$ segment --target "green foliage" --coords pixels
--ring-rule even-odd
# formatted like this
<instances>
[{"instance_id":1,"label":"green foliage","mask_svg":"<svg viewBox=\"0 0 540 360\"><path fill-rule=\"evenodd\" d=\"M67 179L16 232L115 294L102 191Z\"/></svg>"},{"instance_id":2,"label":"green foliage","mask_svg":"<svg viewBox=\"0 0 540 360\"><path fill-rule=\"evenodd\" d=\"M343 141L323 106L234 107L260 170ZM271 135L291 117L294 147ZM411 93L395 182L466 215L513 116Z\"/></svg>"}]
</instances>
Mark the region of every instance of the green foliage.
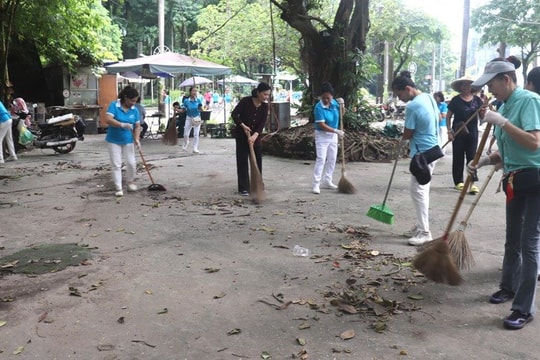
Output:
<instances>
[{"instance_id":1,"label":"green foliage","mask_svg":"<svg viewBox=\"0 0 540 360\"><path fill-rule=\"evenodd\" d=\"M357 130L367 132L371 132L373 131L370 126L370 123L380 121L384 118L381 112L377 107L370 104L366 98L359 98L357 105L354 111L347 109L344 115L344 124L347 129Z\"/></svg>"},{"instance_id":2,"label":"green foliage","mask_svg":"<svg viewBox=\"0 0 540 360\"><path fill-rule=\"evenodd\" d=\"M526 74L528 65L537 55L540 50L540 3L536 0L516 0L512 1L496 0L491 0L490 2L474 10L472 14L471 21L473 28L482 33L481 44L496 44L503 42L509 45L521 48L521 53L523 65L523 73Z\"/></svg>"},{"instance_id":3,"label":"green foliage","mask_svg":"<svg viewBox=\"0 0 540 360\"><path fill-rule=\"evenodd\" d=\"M271 68L273 56L272 29L268 2L263 1L231 0L229 1L221 1L215 5L210 5L202 9L197 19L198 29L190 39L197 49L193 50L192 54L235 68L236 72L250 76L254 73L259 73L258 64L265 64ZM279 69L288 68L299 69L298 50L298 34L285 24L279 17L278 11L273 9L274 26L276 34L276 61Z\"/></svg>"}]
</instances>

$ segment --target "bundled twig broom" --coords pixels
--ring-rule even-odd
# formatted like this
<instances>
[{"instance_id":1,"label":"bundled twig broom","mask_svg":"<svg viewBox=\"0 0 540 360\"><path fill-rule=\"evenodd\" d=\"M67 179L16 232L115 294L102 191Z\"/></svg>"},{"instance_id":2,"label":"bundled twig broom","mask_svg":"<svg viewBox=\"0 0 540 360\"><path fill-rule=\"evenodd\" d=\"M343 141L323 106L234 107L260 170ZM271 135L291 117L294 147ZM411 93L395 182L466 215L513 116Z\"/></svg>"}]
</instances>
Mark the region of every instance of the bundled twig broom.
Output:
<instances>
[{"instance_id":1,"label":"bundled twig broom","mask_svg":"<svg viewBox=\"0 0 540 360\"><path fill-rule=\"evenodd\" d=\"M356 189L352 183L346 178L345 173L345 152L344 137L341 137L341 166L341 177L338 183L338 192L345 194L354 194L356 191ZM342 132L344 129L343 118L343 114L344 108L343 104L340 104L340 128Z\"/></svg>"},{"instance_id":2,"label":"bundled twig broom","mask_svg":"<svg viewBox=\"0 0 540 360\"><path fill-rule=\"evenodd\" d=\"M475 208L488 185L496 169L495 165L493 166L480 189L466 215L457 228L449 237L449 249L450 253L454 259L458 268L469 270L474 264L474 259L468 245L464 232L468 224L468 222ZM468 248L464 251L459 247L465 246Z\"/></svg>"},{"instance_id":3,"label":"bundled twig broom","mask_svg":"<svg viewBox=\"0 0 540 360\"><path fill-rule=\"evenodd\" d=\"M250 157L250 193L253 200L256 204L261 204L265 200L266 196L264 189L264 185L261 173L258 167L254 150L253 144L249 143Z\"/></svg>"},{"instance_id":4,"label":"bundled twig broom","mask_svg":"<svg viewBox=\"0 0 540 360\"><path fill-rule=\"evenodd\" d=\"M164 134L163 139L163 143L166 145L170 145L172 146L177 145L178 141L176 126L176 122L174 117L173 117L169 119L169 121L168 126Z\"/></svg>"},{"instance_id":5,"label":"bundled twig broom","mask_svg":"<svg viewBox=\"0 0 540 360\"><path fill-rule=\"evenodd\" d=\"M472 181L472 176L468 175L450 220L443 236L435 240L414 258L413 263L414 267L420 271L428 278L436 282L447 283L451 285L459 285L462 280L455 262L454 258L465 259L472 259L472 254L470 254L470 248L464 237L455 237L449 238L449 235L465 196ZM490 134L491 125L488 122L472 163L474 167L477 163L482 153L486 142ZM450 252L450 240L454 249L453 255Z\"/></svg>"}]
</instances>

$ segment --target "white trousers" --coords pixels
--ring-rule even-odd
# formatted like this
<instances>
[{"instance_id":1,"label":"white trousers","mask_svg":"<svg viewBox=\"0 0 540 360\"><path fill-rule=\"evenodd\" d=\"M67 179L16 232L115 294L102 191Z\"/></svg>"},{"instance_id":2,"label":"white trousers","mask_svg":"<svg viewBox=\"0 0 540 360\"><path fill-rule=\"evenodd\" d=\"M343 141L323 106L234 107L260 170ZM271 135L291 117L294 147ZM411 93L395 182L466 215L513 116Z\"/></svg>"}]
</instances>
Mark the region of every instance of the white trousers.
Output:
<instances>
[{"instance_id":1,"label":"white trousers","mask_svg":"<svg viewBox=\"0 0 540 360\"><path fill-rule=\"evenodd\" d=\"M323 131L315 131L315 137L316 159L313 175L313 186L318 186L322 183L328 183L332 182L332 178L336 162L338 150L338 138L337 134Z\"/></svg>"},{"instance_id":2,"label":"white trousers","mask_svg":"<svg viewBox=\"0 0 540 360\"><path fill-rule=\"evenodd\" d=\"M16 158L16 155L14 147L12 131L12 119L8 119L7 121L0 123L0 159L2 163L4 161L3 156L3 145L5 139L5 143L6 142L10 156Z\"/></svg>"},{"instance_id":3,"label":"white trousers","mask_svg":"<svg viewBox=\"0 0 540 360\"><path fill-rule=\"evenodd\" d=\"M194 131L193 138L194 136L194 145L193 149L198 151L199 140L199 136L201 124L200 124L196 126L193 125L193 118L188 116L185 123L184 130L184 145L186 148L188 143L189 145L189 137L192 127Z\"/></svg>"},{"instance_id":4,"label":"white trousers","mask_svg":"<svg viewBox=\"0 0 540 360\"><path fill-rule=\"evenodd\" d=\"M431 182L421 186L413 175L411 175L410 188L411 196L415 210L416 216L416 225L419 230L425 232L430 231L429 222L429 194ZM432 174L437 161L435 161L429 164L430 172Z\"/></svg>"},{"instance_id":5,"label":"white trousers","mask_svg":"<svg viewBox=\"0 0 540 360\"><path fill-rule=\"evenodd\" d=\"M133 182L135 177L136 169L136 165L134 145L133 143L122 145L112 143L108 143L109 147L109 153L111 162L112 172L112 176L116 191L122 190L122 176L121 172L122 162L122 156L123 154L126 164L126 179L128 184Z\"/></svg>"},{"instance_id":6,"label":"white trousers","mask_svg":"<svg viewBox=\"0 0 540 360\"><path fill-rule=\"evenodd\" d=\"M445 153L446 155L446 148L442 148L448 140L447 129L446 125L441 127L439 127L439 135L438 133L439 139L439 144L444 155Z\"/></svg>"}]
</instances>

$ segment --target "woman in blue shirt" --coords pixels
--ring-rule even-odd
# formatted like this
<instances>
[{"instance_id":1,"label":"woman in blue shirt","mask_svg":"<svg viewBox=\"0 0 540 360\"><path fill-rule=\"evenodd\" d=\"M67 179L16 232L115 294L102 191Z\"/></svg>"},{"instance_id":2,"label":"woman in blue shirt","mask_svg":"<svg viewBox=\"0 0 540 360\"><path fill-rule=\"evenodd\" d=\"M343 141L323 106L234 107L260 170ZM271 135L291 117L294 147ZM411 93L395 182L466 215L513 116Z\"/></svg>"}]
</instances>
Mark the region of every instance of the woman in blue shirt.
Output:
<instances>
[{"instance_id":1,"label":"woman in blue shirt","mask_svg":"<svg viewBox=\"0 0 540 360\"><path fill-rule=\"evenodd\" d=\"M401 101L408 102L405 114L405 125L403 136L401 141L409 140L410 157L413 158L417 151L423 152L439 144L438 134L439 116L439 112L437 106L433 97L418 90L408 71L403 71L392 83L392 87L393 91ZM429 194L431 182L421 185L413 175L411 175L410 188L411 197L414 205L416 216L416 223L406 235L411 236L408 241L409 244L414 246L421 245L428 241L432 240L432 236L429 225ZM436 161L429 164L430 172L433 173Z\"/></svg>"},{"instance_id":2,"label":"woman in blue shirt","mask_svg":"<svg viewBox=\"0 0 540 360\"><path fill-rule=\"evenodd\" d=\"M340 122L340 104L343 104L343 99L337 99L340 101L333 100L334 91L330 83L323 83L320 95L320 100L315 106L314 111L315 133L316 160L313 172L312 191L315 194L320 194L320 188L335 189L339 188L332 182L332 177L336 162L338 149L338 137L344 136L344 132L339 130Z\"/></svg>"},{"instance_id":3,"label":"woman in blue shirt","mask_svg":"<svg viewBox=\"0 0 540 360\"><path fill-rule=\"evenodd\" d=\"M4 138L7 144L10 157L6 160L17 160L13 141L12 128L12 119L10 114L3 104L4 103L0 102L0 164L4 164L4 159L3 157L4 153L3 148Z\"/></svg>"},{"instance_id":4,"label":"woman in blue shirt","mask_svg":"<svg viewBox=\"0 0 540 360\"><path fill-rule=\"evenodd\" d=\"M108 125L107 132L105 140L109 143L109 152L111 163L113 180L115 187L115 196L119 197L123 196L121 167L122 165L122 155L124 155L126 163L126 169L127 187L128 191L134 191L138 190L134 182L136 171L136 166L134 144L139 147L140 129L140 115L135 105L139 97L137 90L130 86L126 86L118 95L118 99L112 102L109 106L106 115L105 120Z\"/></svg>"},{"instance_id":5,"label":"woman in blue shirt","mask_svg":"<svg viewBox=\"0 0 540 360\"><path fill-rule=\"evenodd\" d=\"M487 165L502 165L504 170L503 185L506 195L506 235L500 289L489 297L490 303L499 304L513 299L511 309L512 313L503 322L504 327L511 329L520 329L533 319L539 262L538 258L540 233L540 96L534 92L525 90L517 86L516 65L515 59L511 62L498 57L487 64L483 75L471 85L481 87L487 84L490 93L503 103L497 111L481 111L480 115L483 120L494 125L498 151L480 159L476 168ZM469 163L467 171L476 171Z\"/></svg>"},{"instance_id":6,"label":"woman in blue shirt","mask_svg":"<svg viewBox=\"0 0 540 360\"><path fill-rule=\"evenodd\" d=\"M186 114L186 120L184 130L184 139L183 150L187 150L189 143L189 138L192 127L194 140L193 153L199 154L198 146L199 144L199 136L201 124L202 122L200 113L202 109L202 103L201 99L197 96L198 90L196 87L191 87L189 91L190 95L189 97L183 100L183 104L184 110Z\"/></svg>"},{"instance_id":7,"label":"woman in blue shirt","mask_svg":"<svg viewBox=\"0 0 540 360\"><path fill-rule=\"evenodd\" d=\"M447 129L446 116L448 111L448 107L445 101L444 94L440 91L434 93L434 97L437 103L440 114L439 127L439 141L443 154L445 154L446 150L442 148L443 145L447 142L448 138L447 133Z\"/></svg>"}]
</instances>

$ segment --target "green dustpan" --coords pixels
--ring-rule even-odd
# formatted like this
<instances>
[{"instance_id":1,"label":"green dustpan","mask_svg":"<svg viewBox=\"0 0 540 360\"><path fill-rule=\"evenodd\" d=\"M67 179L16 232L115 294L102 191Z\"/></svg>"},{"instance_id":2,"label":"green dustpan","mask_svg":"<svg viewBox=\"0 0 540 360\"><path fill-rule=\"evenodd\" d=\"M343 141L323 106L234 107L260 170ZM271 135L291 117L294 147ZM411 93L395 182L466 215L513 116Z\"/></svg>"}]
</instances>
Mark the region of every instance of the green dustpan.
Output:
<instances>
[{"instance_id":1,"label":"green dustpan","mask_svg":"<svg viewBox=\"0 0 540 360\"><path fill-rule=\"evenodd\" d=\"M393 169L389 180L384 199L382 204L372 205L368 211L367 216L384 223L392 225L394 222L394 214L387 205L386 207L386 202L393 179L403 143L403 141L400 141L395 161L394 162Z\"/></svg>"}]
</instances>

